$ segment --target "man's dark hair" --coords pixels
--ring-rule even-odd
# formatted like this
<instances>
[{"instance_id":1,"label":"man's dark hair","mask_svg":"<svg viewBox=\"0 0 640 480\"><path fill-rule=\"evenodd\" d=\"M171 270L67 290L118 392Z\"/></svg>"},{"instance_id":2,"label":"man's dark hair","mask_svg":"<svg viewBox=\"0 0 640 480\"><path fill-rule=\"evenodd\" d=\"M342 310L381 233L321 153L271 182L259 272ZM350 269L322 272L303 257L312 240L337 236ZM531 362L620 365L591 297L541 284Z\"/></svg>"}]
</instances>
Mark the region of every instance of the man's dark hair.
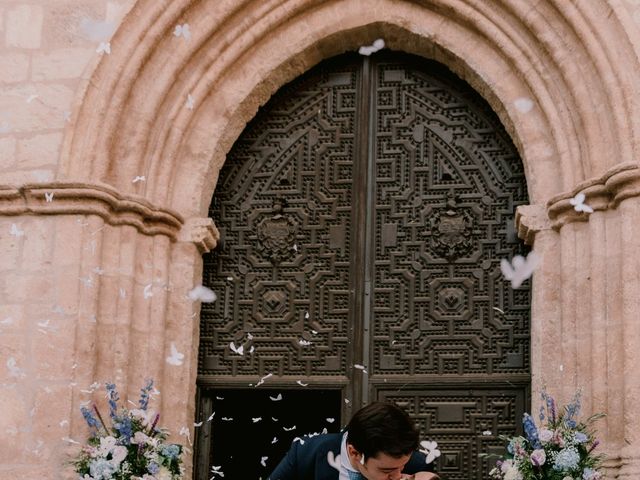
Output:
<instances>
[{"instance_id":1,"label":"man's dark hair","mask_svg":"<svg viewBox=\"0 0 640 480\"><path fill-rule=\"evenodd\" d=\"M365 406L355 413L347 426L347 442L366 457L375 457L381 452L390 456L397 458L411 453L418 448L419 434L414 423L404 410L392 403L374 402Z\"/></svg>"}]
</instances>

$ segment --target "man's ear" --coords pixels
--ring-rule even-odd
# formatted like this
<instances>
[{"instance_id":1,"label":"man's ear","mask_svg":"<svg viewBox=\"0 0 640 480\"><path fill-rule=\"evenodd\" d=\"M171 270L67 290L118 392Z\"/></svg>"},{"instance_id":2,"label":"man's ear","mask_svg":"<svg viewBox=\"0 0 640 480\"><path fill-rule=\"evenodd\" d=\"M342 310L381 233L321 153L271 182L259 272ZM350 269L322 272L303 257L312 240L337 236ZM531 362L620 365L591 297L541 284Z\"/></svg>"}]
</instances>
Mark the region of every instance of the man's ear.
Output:
<instances>
[{"instance_id":1,"label":"man's ear","mask_svg":"<svg viewBox=\"0 0 640 480\"><path fill-rule=\"evenodd\" d=\"M347 444L347 452L350 459L363 465L364 465L365 461L365 457L363 453L358 452L356 448L352 445L348 443Z\"/></svg>"}]
</instances>

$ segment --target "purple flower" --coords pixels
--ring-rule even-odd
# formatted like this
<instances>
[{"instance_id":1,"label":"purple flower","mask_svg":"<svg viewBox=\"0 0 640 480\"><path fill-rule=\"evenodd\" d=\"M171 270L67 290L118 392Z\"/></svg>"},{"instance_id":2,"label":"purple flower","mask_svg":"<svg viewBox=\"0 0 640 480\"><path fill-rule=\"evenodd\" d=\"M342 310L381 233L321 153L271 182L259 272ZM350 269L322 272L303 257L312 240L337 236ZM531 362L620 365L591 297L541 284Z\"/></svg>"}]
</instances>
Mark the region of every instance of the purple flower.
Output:
<instances>
[{"instance_id":1,"label":"purple flower","mask_svg":"<svg viewBox=\"0 0 640 480\"><path fill-rule=\"evenodd\" d=\"M545 463L546 459L546 454L544 450L545 449L536 449L531 453L530 457L531 463L535 466L541 466Z\"/></svg>"}]
</instances>

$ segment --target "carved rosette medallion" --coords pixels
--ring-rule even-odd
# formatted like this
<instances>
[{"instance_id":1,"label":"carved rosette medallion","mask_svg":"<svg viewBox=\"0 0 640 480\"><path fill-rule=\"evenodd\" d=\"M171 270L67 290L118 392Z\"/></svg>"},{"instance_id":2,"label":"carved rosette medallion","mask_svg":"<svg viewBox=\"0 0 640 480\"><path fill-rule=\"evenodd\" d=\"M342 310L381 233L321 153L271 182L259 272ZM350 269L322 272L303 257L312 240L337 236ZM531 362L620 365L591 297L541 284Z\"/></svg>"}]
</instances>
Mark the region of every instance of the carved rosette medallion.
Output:
<instances>
[{"instance_id":1,"label":"carved rosette medallion","mask_svg":"<svg viewBox=\"0 0 640 480\"><path fill-rule=\"evenodd\" d=\"M429 246L433 253L450 261L453 261L466 255L472 252L474 248L474 243L472 235L473 231L473 216L466 209L450 207L433 213L429 220L429 224L426 230L425 235L429 237Z\"/></svg>"},{"instance_id":2,"label":"carved rosette medallion","mask_svg":"<svg viewBox=\"0 0 640 480\"><path fill-rule=\"evenodd\" d=\"M295 249L295 242L298 229L297 223L292 216L276 213L275 215L262 219L257 226L257 249L266 258L275 264L291 256Z\"/></svg>"}]
</instances>

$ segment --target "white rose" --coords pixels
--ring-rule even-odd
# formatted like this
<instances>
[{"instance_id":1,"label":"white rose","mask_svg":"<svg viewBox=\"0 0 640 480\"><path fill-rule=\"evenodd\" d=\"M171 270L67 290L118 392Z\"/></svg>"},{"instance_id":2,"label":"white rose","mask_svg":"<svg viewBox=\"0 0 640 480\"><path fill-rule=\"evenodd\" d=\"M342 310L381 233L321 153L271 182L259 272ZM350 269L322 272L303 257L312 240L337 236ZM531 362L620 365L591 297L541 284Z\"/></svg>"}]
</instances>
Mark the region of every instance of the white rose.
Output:
<instances>
[{"instance_id":1,"label":"white rose","mask_svg":"<svg viewBox=\"0 0 640 480\"><path fill-rule=\"evenodd\" d=\"M112 451L112 461L117 465L118 465L127 457L128 451L127 453L127 448L123 446L115 446Z\"/></svg>"},{"instance_id":2,"label":"white rose","mask_svg":"<svg viewBox=\"0 0 640 480\"><path fill-rule=\"evenodd\" d=\"M157 479L160 480L172 480L172 475L171 473L166 467L162 466L157 474Z\"/></svg>"},{"instance_id":3,"label":"white rose","mask_svg":"<svg viewBox=\"0 0 640 480\"><path fill-rule=\"evenodd\" d=\"M512 467L505 473L504 480L523 480L522 474L520 473L516 467Z\"/></svg>"},{"instance_id":4,"label":"white rose","mask_svg":"<svg viewBox=\"0 0 640 480\"><path fill-rule=\"evenodd\" d=\"M149 440L149 437L144 433L140 431L137 431L134 435L133 439L131 441L132 444L147 444Z\"/></svg>"},{"instance_id":5,"label":"white rose","mask_svg":"<svg viewBox=\"0 0 640 480\"><path fill-rule=\"evenodd\" d=\"M548 442L552 440L554 433L550 430L545 428L541 428L538 433L539 439L543 444Z\"/></svg>"}]
</instances>

